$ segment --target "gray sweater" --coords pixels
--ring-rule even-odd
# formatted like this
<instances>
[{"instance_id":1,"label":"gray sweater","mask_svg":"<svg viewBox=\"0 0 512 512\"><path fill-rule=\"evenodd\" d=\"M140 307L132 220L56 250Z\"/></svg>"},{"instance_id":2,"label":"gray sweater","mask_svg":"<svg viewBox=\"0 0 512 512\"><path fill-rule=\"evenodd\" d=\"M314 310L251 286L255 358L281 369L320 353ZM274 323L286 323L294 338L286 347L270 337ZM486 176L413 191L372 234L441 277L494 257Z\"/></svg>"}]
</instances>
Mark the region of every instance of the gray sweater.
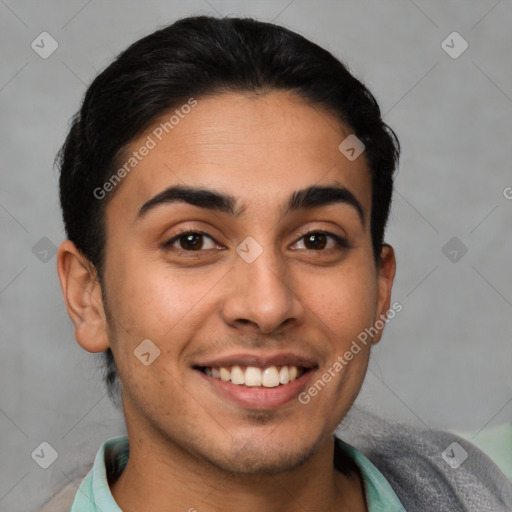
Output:
<instances>
[{"instance_id":1,"label":"gray sweater","mask_svg":"<svg viewBox=\"0 0 512 512\"><path fill-rule=\"evenodd\" d=\"M348 415L346 429L337 429L337 436L363 453L384 475L400 499L407 512L512 512L512 484L488 456L468 441L448 432L423 429L384 420L372 414L354 407Z\"/></svg>"}]
</instances>

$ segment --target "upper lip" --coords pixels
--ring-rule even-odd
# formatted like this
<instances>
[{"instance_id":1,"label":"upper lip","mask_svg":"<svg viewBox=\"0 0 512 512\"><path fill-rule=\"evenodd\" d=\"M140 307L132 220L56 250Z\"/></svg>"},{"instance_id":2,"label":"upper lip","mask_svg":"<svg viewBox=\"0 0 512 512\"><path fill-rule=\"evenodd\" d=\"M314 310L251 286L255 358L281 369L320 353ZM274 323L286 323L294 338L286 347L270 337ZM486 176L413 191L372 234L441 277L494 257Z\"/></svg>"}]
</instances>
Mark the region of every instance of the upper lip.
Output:
<instances>
[{"instance_id":1,"label":"upper lip","mask_svg":"<svg viewBox=\"0 0 512 512\"><path fill-rule=\"evenodd\" d=\"M308 368L313 368L318 366L317 361L311 357L303 356L287 352L268 354L267 355L261 354L241 353L222 356L214 359L207 359L199 361L192 365L196 367L229 367L237 365L242 366L251 366L263 368L271 366L294 366Z\"/></svg>"}]
</instances>

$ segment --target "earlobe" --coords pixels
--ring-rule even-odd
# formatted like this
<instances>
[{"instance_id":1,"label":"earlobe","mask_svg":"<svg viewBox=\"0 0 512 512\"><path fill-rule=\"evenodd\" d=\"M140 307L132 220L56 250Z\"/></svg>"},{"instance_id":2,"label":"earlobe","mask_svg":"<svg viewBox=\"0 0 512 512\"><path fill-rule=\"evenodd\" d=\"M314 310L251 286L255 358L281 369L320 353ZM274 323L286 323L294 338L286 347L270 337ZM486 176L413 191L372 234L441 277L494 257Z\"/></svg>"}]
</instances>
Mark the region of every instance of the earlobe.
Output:
<instances>
[{"instance_id":1,"label":"earlobe","mask_svg":"<svg viewBox=\"0 0 512 512\"><path fill-rule=\"evenodd\" d=\"M101 291L94 266L76 247L70 240L66 240L60 245L57 257L57 269L63 295L69 315L75 327L75 337L80 346L90 352L100 352L109 348L107 323L102 300Z\"/></svg>"},{"instance_id":2,"label":"earlobe","mask_svg":"<svg viewBox=\"0 0 512 512\"><path fill-rule=\"evenodd\" d=\"M379 332L372 338L375 345L381 339L388 312L390 308L392 286L394 280L396 269L396 261L393 247L388 244L383 244L381 255L377 271L378 273L378 290L377 309L375 321L375 327Z\"/></svg>"}]
</instances>

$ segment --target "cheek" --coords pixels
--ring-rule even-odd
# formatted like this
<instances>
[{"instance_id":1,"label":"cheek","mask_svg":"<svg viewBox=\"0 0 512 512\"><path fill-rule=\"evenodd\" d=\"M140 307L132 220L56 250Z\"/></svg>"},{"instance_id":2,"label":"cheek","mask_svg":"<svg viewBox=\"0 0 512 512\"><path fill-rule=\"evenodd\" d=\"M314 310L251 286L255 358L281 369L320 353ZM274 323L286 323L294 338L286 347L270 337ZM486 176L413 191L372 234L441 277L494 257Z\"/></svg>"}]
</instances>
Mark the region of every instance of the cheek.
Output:
<instances>
[{"instance_id":1,"label":"cheek","mask_svg":"<svg viewBox=\"0 0 512 512\"><path fill-rule=\"evenodd\" d=\"M194 317L198 309L203 308L208 299L208 294L214 287L219 280L217 273L196 272L192 269L181 269L177 271L171 271L161 265L145 264L142 260L140 264L134 262L112 273L112 286L115 291L114 301L119 319L126 331L130 331L130 337L138 337L154 339L164 339L169 336L174 328L179 328L180 334L189 329L190 318Z\"/></svg>"},{"instance_id":2,"label":"cheek","mask_svg":"<svg viewBox=\"0 0 512 512\"><path fill-rule=\"evenodd\" d=\"M345 342L350 341L373 322L376 310L377 294L377 282L374 272L365 268L348 267L337 274L328 276L305 293L306 302L315 315L327 325L331 332L331 337L336 336L337 340Z\"/></svg>"}]
</instances>

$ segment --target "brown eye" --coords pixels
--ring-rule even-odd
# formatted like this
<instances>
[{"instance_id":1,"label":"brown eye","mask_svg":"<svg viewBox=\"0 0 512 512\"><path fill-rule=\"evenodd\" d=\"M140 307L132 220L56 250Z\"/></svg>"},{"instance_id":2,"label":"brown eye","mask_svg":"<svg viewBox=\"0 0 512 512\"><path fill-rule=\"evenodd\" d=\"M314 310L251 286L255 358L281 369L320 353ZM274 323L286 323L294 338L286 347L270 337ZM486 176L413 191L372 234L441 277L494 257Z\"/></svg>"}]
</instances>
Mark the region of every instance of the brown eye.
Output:
<instances>
[{"instance_id":1,"label":"brown eye","mask_svg":"<svg viewBox=\"0 0 512 512\"><path fill-rule=\"evenodd\" d=\"M186 231L179 234L163 244L163 249L172 249L184 252L200 252L204 249L210 249L218 247L214 239L207 234L199 231Z\"/></svg>"},{"instance_id":2,"label":"brown eye","mask_svg":"<svg viewBox=\"0 0 512 512\"><path fill-rule=\"evenodd\" d=\"M203 235L199 234L188 234L186 235L182 235L177 239L180 243L180 248L187 250L194 250L201 249L203 245L203 238L202 240Z\"/></svg>"},{"instance_id":3,"label":"brown eye","mask_svg":"<svg viewBox=\"0 0 512 512\"><path fill-rule=\"evenodd\" d=\"M345 249L350 248L350 245L346 239L333 233L320 231L306 233L295 243L299 243L303 239L304 247L305 249L315 251L322 251L332 249Z\"/></svg>"},{"instance_id":4,"label":"brown eye","mask_svg":"<svg viewBox=\"0 0 512 512\"><path fill-rule=\"evenodd\" d=\"M315 233L304 236L305 246L309 249L324 249L327 244L327 236L323 233Z\"/></svg>"}]
</instances>

